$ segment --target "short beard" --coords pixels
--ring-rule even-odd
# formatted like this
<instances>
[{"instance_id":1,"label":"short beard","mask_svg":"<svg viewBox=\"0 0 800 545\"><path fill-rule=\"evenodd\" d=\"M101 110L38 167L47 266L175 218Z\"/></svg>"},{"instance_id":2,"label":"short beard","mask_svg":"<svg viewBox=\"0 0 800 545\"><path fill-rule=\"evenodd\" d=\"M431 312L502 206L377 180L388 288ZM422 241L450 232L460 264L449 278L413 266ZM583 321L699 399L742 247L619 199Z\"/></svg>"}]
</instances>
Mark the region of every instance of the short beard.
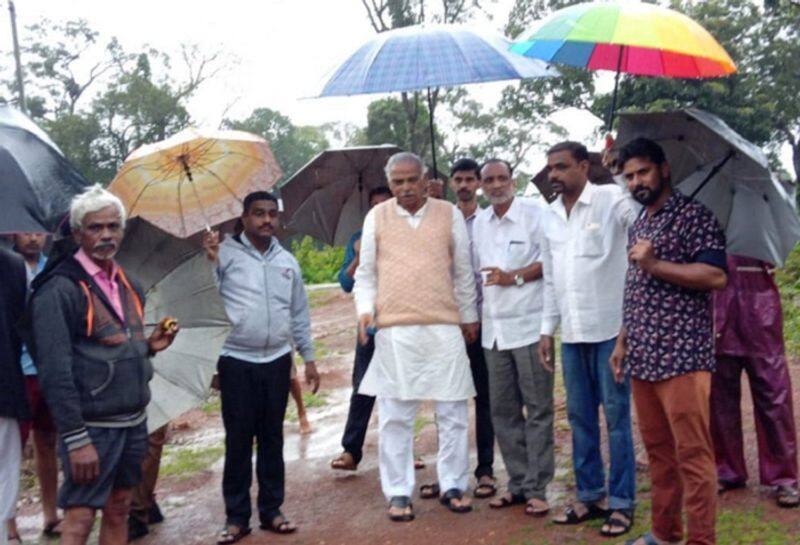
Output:
<instances>
[{"instance_id":1,"label":"short beard","mask_svg":"<svg viewBox=\"0 0 800 545\"><path fill-rule=\"evenodd\" d=\"M467 191L462 190L457 192L457 197L459 201L464 202L470 202L474 199L475 195L474 193ZM463 196L466 195L466 198Z\"/></svg>"},{"instance_id":2,"label":"short beard","mask_svg":"<svg viewBox=\"0 0 800 545\"><path fill-rule=\"evenodd\" d=\"M641 187L636 188L632 193L632 197L639 203L644 206L649 206L656 202L663 193L665 188L665 183L661 180L657 189L652 189Z\"/></svg>"},{"instance_id":3,"label":"short beard","mask_svg":"<svg viewBox=\"0 0 800 545\"><path fill-rule=\"evenodd\" d=\"M501 205L506 203L513 199L515 195L514 189L510 189L506 194L499 196L494 196L490 194L485 195L487 199L491 205Z\"/></svg>"}]
</instances>

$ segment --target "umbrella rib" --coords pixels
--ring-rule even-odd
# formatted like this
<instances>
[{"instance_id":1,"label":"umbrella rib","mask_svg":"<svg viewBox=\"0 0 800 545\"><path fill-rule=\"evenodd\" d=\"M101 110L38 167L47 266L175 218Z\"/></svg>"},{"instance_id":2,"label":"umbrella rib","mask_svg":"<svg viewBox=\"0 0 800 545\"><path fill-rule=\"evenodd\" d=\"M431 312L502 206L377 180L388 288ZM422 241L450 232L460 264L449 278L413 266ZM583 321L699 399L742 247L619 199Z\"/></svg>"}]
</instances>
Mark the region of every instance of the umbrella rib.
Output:
<instances>
[{"instance_id":1,"label":"umbrella rib","mask_svg":"<svg viewBox=\"0 0 800 545\"><path fill-rule=\"evenodd\" d=\"M177 188L178 206L178 210L179 216L181 223L182 233L186 236L187 232L181 194L182 194L183 176L183 172L181 172Z\"/></svg>"},{"instance_id":2,"label":"umbrella rib","mask_svg":"<svg viewBox=\"0 0 800 545\"><path fill-rule=\"evenodd\" d=\"M205 167L199 167L198 170L205 172L211 175L239 202L242 202L238 195L234 191L214 172L212 170Z\"/></svg>"},{"instance_id":3,"label":"umbrella rib","mask_svg":"<svg viewBox=\"0 0 800 545\"><path fill-rule=\"evenodd\" d=\"M168 177L172 173L168 171L160 178L155 178L146 183L139 193L137 195L133 202L129 207L128 214L132 215L138 202L146 191L153 185L160 182L165 181Z\"/></svg>"}]
</instances>

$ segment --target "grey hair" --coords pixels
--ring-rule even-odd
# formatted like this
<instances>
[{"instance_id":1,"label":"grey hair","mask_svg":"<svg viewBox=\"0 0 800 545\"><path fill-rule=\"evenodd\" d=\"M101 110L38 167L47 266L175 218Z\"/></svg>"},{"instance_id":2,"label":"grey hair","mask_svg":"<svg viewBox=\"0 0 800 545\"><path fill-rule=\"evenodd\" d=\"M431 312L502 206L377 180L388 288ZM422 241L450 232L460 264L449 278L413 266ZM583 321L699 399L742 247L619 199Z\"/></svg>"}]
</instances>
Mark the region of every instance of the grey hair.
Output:
<instances>
[{"instance_id":1,"label":"grey hair","mask_svg":"<svg viewBox=\"0 0 800 545\"><path fill-rule=\"evenodd\" d=\"M74 232L82 229L84 217L88 214L98 212L110 206L115 207L119 214L122 226L124 229L126 218L126 212L123 203L117 196L103 188L100 184L95 184L72 199L70 207L70 226Z\"/></svg>"},{"instance_id":2,"label":"grey hair","mask_svg":"<svg viewBox=\"0 0 800 545\"><path fill-rule=\"evenodd\" d=\"M385 173L387 180L389 180L391 171L398 163L409 162L414 162L419 168L421 177L425 171L425 166L421 158L416 154L409 152L398 152L390 157L387 162L385 168Z\"/></svg>"}]
</instances>

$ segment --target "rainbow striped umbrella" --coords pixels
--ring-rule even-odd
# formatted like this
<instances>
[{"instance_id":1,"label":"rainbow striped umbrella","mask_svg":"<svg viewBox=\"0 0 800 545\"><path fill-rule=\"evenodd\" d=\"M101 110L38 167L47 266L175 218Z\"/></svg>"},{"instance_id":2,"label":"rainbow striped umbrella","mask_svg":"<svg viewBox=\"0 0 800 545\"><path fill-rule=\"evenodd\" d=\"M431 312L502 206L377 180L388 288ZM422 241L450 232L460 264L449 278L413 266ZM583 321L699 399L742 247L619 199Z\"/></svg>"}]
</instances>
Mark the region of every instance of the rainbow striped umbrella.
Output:
<instances>
[{"instance_id":1,"label":"rainbow striped umbrella","mask_svg":"<svg viewBox=\"0 0 800 545\"><path fill-rule=\"evenodd\" d=\"M676 11L656 5L637 2L591 2L573 5L557 11L521 35L511 48L514 52L546 61L595 70L611 70L617 73L608 126L613 119L619 76L621 72L637 75L682 78L708 78L725 76L736 72L735 64L723 47L700 25L688 17Z\"/></svg>"}]
</instances>

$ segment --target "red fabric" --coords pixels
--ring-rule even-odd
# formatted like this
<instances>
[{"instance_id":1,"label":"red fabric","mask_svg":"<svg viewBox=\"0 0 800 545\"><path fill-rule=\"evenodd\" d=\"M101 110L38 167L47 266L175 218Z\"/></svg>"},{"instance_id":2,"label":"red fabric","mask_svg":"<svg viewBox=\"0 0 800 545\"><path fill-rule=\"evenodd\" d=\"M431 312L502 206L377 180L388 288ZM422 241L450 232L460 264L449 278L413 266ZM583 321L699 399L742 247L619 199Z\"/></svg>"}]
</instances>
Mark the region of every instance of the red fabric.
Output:
<instances>
[{"instance_id":1,"label":"red fabric","mask_svg":"<svg viewBox=\"0 0 800 545\"><path fill-rule=\"evenodd\" d=\"M25 376L25 383L26 393L33 418L29 420L20 421L20 429L22 445L25 445L30 434L31 430L55 433L56 429L52 420L51 414L43 396L37 376Z\"/></svg>"}]
</instances>

